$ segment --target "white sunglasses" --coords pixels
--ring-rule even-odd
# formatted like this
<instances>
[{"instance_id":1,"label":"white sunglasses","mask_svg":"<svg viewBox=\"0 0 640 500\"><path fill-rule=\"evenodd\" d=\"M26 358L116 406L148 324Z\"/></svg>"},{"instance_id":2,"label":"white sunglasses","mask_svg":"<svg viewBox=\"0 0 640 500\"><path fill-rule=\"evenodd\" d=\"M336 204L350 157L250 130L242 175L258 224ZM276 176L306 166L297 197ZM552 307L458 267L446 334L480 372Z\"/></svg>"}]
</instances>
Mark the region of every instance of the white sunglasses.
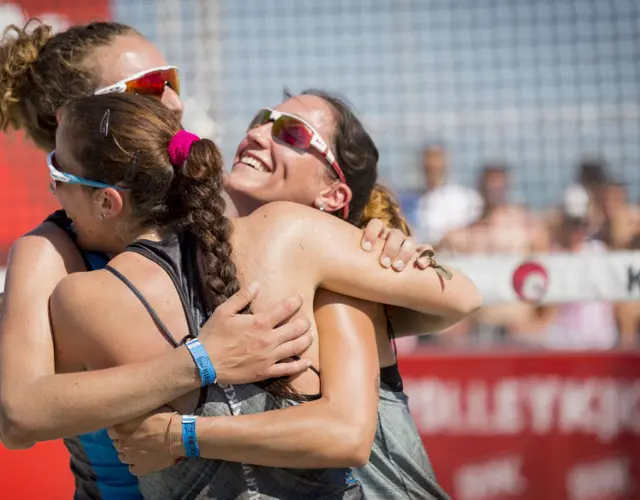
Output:
<instances>
[{"instance_id":1,"label":"white sunglasses","mask_svg":"<svg viewBox=\"0 0 640 500\"><path fill-rule=\"evenodd\" d=\"M121 93L128 92L146 95L151 95L157 97L161 97L167 85L178 94L180 90L178 68L175 66L163 66L153 68L136 73L111 85L99 89L94 92L94 95L100 95L112 93Z\"/></svg>"}]
</instances>

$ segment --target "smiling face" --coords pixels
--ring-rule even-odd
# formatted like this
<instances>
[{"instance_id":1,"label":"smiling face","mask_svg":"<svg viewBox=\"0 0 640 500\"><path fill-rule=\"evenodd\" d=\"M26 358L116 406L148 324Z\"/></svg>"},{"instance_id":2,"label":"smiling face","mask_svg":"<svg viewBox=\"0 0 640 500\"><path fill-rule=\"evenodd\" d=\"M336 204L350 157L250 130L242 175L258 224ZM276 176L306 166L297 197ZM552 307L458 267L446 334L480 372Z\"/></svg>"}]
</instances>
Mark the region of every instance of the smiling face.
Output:
<instances>
[{"instance_id":1,"label":"smiling face","mask_svg":"<svg viewBox=\"0 0 640 500\"><path fill-rule=\"evenodd\" d=\"M252 208L273 201L291 201L310 206L324 207L333 203L330 198L342 191L346 186L336 179L324 157L314 149L302 150L293 147L272 136L273 123L269 122L249 130L239 146L234 158L232 170L226 181L226 187L230 194L249 200ZM330 105L322 98L310 95L300 95L289 99L274 109L300 117L314 128L331 149L333 143L332 138L336 123L334 113Z\"/></svg>"}]
</instances>

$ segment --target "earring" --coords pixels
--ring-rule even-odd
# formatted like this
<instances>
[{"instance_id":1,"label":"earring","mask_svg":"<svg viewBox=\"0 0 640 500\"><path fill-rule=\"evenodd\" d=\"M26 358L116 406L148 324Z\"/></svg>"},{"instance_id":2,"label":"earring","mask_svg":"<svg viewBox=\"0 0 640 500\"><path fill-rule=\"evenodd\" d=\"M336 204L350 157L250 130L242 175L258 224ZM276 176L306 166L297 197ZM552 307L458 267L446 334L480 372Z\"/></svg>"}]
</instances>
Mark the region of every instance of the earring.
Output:
<instances>
[{"instance_id":1,"label":"earring","mask_svg":"<svg viewBox=\"0 0 640 500\"><path fill-rule=\"evenodd\" d=\"M98 215L99 220L103 220L105 219L105 215L101 213L101 214Z\"/></svg>"},{"instance_id":2,"label":"earring","mask_svg":"<svg viewBox=\"0 0 640 500\"><path fill-rule=\"evenodd\" d=\"M323 212L325 207L324 206L324 205L319 207L318 206L319 210Z\"/></svg>"}]
</instances>

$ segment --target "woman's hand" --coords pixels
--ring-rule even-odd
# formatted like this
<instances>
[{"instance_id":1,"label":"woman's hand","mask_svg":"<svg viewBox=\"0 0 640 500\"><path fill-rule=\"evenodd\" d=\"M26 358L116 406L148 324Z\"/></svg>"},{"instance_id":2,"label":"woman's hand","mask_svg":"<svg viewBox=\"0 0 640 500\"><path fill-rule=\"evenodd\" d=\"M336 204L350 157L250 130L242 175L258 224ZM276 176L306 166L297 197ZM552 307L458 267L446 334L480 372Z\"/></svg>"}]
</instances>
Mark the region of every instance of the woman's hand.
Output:
<instances>
[{"instance_id":1,"label":"woman's hand","mask_svg":"<svg viewBox=\"0 0 640 500\"><path fill-rule=\"evenodd\" d=\"M108 429L108 434L117 450L120 461L129 465L130 472L137 476L143 476L149 473L165 469L176 463L183 455L184 450L181 441L181 424L180 415L166 407L144 417L117 425Z\"/></svg>"},{"instance_id":2,"label":"woman's hand","mask_svg":"<svg viewBox=\"0 0 640 500\"><path fill-rule=\"evenodd\" d=\"M399 229L390 229L379 219L372 219L367 225L363 233L361 244L362 249L366 251L372 251L379 239L385 240L380 257L380 263L382 267L391 268L399 272L403 270L416 254L418 255L415 265L416 268L423 270L433 266L434 261L432 258L435 253L432 246L427 244L417 244L414 240Z\"/></svg>"}]
</instances>

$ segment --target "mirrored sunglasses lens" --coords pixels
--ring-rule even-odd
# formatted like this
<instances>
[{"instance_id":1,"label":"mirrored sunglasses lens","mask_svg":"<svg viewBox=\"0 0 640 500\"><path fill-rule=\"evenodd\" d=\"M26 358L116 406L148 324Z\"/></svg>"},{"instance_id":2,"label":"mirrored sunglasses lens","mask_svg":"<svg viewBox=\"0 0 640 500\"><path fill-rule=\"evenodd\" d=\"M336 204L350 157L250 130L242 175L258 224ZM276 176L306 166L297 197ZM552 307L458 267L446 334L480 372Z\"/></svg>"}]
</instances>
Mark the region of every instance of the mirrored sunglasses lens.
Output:
<instances>
[{"instance_id":1,"label":"mirrored sunglasses lens","mask_svg":"<svg viewBox=\"0 0 640 500\"><path fill-rule=\"evenodd\" d=\"M312 136L312 132L300 121L292 117L283 116L274 122L273 131L273 135L287 144L300 149L307 149L310 145Z\"/></svg>"},{"instance_id":2,"label":"mirrored sunglasses lens","mask_svg":"<svg viewBox=\"0 0 640 500\"><path fill-rule=\"evenodd\" d=\"M149 73L127 83L127 90L134 93L146 95L152 95L158 97L162 96L167 85L171 87L177 93L179 93L179 83L176 70L162 70Z\"/></svg>"}]
</instances>

